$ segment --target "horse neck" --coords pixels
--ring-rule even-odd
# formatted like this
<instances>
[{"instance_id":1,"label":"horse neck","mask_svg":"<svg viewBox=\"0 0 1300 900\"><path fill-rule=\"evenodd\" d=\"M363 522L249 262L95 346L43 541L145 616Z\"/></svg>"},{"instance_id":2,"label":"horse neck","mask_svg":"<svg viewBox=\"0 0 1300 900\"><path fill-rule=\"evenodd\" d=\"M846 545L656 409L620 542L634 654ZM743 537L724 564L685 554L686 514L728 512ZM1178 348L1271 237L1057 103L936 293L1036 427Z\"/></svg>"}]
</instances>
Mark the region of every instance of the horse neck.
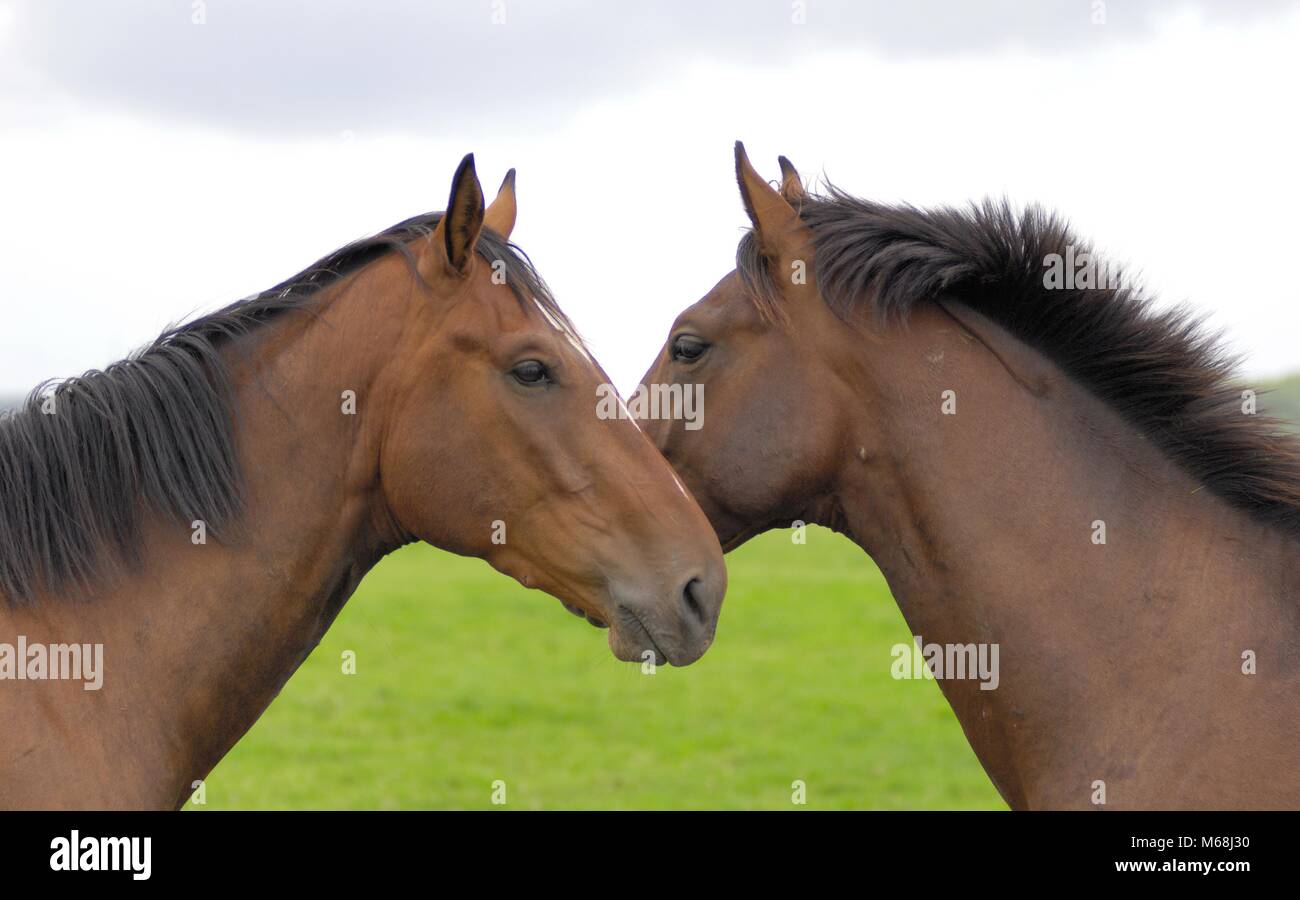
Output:
<instances>
[{"instance_id":1,"label":"horse neck","mask_svg":"<svg viewBox=\"0 0 1300 900\"><path fill-rule=\"evenodd\" d=\"M920 310L884 352L872 347L865 415L855 427L831 516L878 562L913 633L929 644L998 644L1000 673L997 689L982 690L975 679L939 681L996 786L1012 806L1086 804L1086 787L1096 779L1123 777L1080 748L1122 756L1117 729L1139 742L1157 722L1191 737L1208 693L1220 692L1227 672L1238 676L1244 649L1293 660L1299 597L1289 572L1300 558L1296 543L1227 506L1162 455L1148 440L1045 359L970 309L958 308L959 320L938 309ZM954 391L955 413L944 414L944 391ZM1065 781L1073 795L1054 797Z\"/></svg>"},{"instance_id":2,"label":"horse neck","mask_svg":"<svg viewBox=\"0 0 1300 900\"><path fill-rule=\"evenodd\" d=\"M396 342L400 318L375 307L384 291L366 284L385 275L383 262L332 288L307 315L291 314L256 337L249 353L230 357L238 430L238 449L247 492L242 530L228 546L185 548L198 567L189 577L202 585L191 621L226 622L229 638L188 697L184 717L226 715L206 747L199 748L193 767L205 773L252 724L319 641L369 568L404 539L387 514L379 483L379 447L387 411L374 388Z\"/></svg>"},{"instance_id":3,"label":"horse neck","mask_svg":"<svg viewBox=\"0 0 1300 900\"><path fill-rule=\"evenodd\" d=\"M140 565L84 606L41 600L26 628L32 639L94 640L104 643L104 686L98 694L73 692L62 728L55 722L34 740L70 734L66 757L75 767L68 786L82 804L97 806L177 806L256 720L317 643L367 570L403 539L387 517L379 490L378 446L386 413L372 388L397 340L382 310L360 306L377 301L378 285L366 290L364 272L325 290L308 311L287 313L254 329L222 351L232 384L237 449L244 482L244 511L235 531L196 544L190 531L156 519L145 522ZM95 766L95 748L130 747L131 753L101 763L114 773L109 779ZM346 413L344 391L355 391L356 413Z\"/></svg>"}]
</instances>

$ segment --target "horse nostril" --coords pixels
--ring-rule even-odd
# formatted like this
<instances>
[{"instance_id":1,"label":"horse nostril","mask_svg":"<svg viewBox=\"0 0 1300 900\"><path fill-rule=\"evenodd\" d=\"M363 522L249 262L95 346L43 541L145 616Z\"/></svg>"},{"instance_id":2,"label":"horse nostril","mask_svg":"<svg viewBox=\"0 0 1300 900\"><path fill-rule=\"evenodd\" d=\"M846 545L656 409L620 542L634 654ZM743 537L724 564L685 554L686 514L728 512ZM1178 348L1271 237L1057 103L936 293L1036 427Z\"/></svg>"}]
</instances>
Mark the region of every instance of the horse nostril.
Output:
<instances>
[{"instance_id":1,"label":"horse nostril","mask_svg":"<svg viewBox=\"0 0 1300 900\"><path fill-rule=\"evenodd\" d=\"M701 583L699 578L692 578L686 584L683 590L683 598L687 608L697 620L703 623L707 623L709 618L708 614L697 596L696 589Z\"/></svg>"}]
</instances>

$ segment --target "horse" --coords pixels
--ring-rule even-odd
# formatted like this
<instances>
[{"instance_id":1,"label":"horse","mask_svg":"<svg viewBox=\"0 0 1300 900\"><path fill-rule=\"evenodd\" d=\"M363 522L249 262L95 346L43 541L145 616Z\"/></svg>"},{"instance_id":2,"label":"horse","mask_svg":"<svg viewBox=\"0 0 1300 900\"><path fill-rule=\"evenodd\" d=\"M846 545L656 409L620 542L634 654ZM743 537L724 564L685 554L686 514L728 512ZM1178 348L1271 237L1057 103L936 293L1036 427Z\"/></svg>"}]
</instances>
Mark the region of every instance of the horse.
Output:
<instances>
[{"instance_id":1,"label":"horse","mask_svg":"<svg viewBox=\"0 0 1300 900\"><path fill-rule=\"evenodd\" d=\"M977 757L1011 808L1300 808L1300 446L1259 410L1219 339L1187 308L1158 309L1143 287L1084 277L1090 250L1056 214L994 200L931 210L859 200L828 182L814 193L783 156L779 182L763 181L738 142L735 173L751 227L738 244L735 268L678 318L642 384L691 386L708 400L707 426L690 431L674 420L643 417L642 426L681 475L729 551L765 530L815 522L845 535L876 561ZM985 647L998 650L996 687L942 663ZM1078 266L1059 278L1065 258Z\"/></svg>"},{"instance_id":2,"label":"horse","mask_svg":"<svg viewBox=\"0 0 1300 900\"><path fill-rule=\"evenodd\" d=\"M620 660L687 666L711 644L727 579L715 532L665 461L632 421L595 415L597 391L607 380L527 257L508 241L518 212L513 169L488 207L470 154L457 167L445 212L419 215L333 253L276 287L166 332L145 349L105 369L40 388L0 428L0 806L11 808L177 808L254 722L316 645L368 570L389 552L416 541L479 558L528 587L543 590L607 633L612 653ZM67 663L99 668L88 647L103 657L94 683Z\"/></svg>"}]
</instances>

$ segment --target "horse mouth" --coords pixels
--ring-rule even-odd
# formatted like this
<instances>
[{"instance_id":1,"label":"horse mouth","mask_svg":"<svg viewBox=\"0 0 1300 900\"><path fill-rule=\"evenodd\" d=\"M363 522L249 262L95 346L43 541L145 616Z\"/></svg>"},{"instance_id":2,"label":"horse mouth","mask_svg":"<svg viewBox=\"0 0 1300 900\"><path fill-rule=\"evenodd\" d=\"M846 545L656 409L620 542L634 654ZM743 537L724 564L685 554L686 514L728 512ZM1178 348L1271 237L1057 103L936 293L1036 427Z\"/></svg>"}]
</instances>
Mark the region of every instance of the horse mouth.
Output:
<instances>
[{"instance_id":1,"label":"horse mouth","mask_svg":"<svg viewBox=\"0 0 1300 900\"><path fill-rule=\"evenodd\" d=\"M625 662L647 662L644 655L648 650L652 655L655 666L668 664L670 660L634 609L620 604L616 610L620 627L611 631L609 640L616 657ZM602 618L565 601L560 601L565 609L597 628L610 629L610 623Z\"/></svg>"},{"instance_id":2,"label":"horse mouth","mask_svg":"<svg viewBox=\"0 0 1300 900\"><path fill-rule=\"evenodd\" d=\"M628 662L652 662L657 666L670 664L671 660L655 639L651 631L634 608L620 603L615 609L621 627L612 631L610 637L611 647L618 658ZM647 651L651 653L653 660L647 660L644 655ZM626 651L631 648L625 656L619 649Z\"/></svg>"}]
</instances>

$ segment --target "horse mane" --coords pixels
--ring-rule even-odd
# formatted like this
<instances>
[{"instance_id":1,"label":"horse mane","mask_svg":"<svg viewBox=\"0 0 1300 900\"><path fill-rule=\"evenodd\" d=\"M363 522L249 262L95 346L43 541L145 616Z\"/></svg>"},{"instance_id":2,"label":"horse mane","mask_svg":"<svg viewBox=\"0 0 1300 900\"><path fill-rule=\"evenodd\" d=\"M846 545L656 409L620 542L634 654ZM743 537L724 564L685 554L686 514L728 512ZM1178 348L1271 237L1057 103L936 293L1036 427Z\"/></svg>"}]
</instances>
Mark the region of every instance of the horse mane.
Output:
<instances>
[{"instance_id":1,"label":"horse mane","mask_svg":"<svg viewBox=\"0 0 1300 900\"><path fill-rule=\"evenodd\" d=\"M1269 416L1244 414L1238 358L1226 351L1219 336L1205 328L1205 319L1187 308L1157 309L1150 295L1118 278L1119 286L1047 288L1044 277L1049 258L1087 255L1095 263L1101 262L1089 244L1077 240L1064 220L1034 205L1018 213L1004 200L925 210L908 205L888 205L858 199L827 183L825 195L807 195L797 210L814 235L816 276L824 302L845 322L864 307L880 321L902 320L915 305L948 296L984 314L1047 357L1156 444L1174 462L1223 500L1292 535L1300 534L1300 441ZM781 319L780 292L750 231L737 248L737 270L759 312L770 320Z\"/></svg>"},{"instance_id":2,"label":"horse mane","mask_svg":"<svg viewBox=\"0 0 1300 900\"><path fill-rule=\"evenodd\" d=\"M18 408L0 414L0 588L13 604L29 601L40 591L70 590L84 594L105 565L136 564L139 538L146 513L160 515L186 529L197 519L218 539L231 533L242 512L242 482L235 444L233 396L222 351L232 340L292 310L311 306L322 290L390 252L400 252L415 270L409 242L432 232L443 214L427 212L340 248L277 286L184 324L171 326L147 346L102 370L38 385ZM507 283L521 304L537 303L561 328L576 338L578 334L525 254L514 245L485 227L478 240L477 253L486 260L503 262Z\"/></svg>"}]
</instances>

